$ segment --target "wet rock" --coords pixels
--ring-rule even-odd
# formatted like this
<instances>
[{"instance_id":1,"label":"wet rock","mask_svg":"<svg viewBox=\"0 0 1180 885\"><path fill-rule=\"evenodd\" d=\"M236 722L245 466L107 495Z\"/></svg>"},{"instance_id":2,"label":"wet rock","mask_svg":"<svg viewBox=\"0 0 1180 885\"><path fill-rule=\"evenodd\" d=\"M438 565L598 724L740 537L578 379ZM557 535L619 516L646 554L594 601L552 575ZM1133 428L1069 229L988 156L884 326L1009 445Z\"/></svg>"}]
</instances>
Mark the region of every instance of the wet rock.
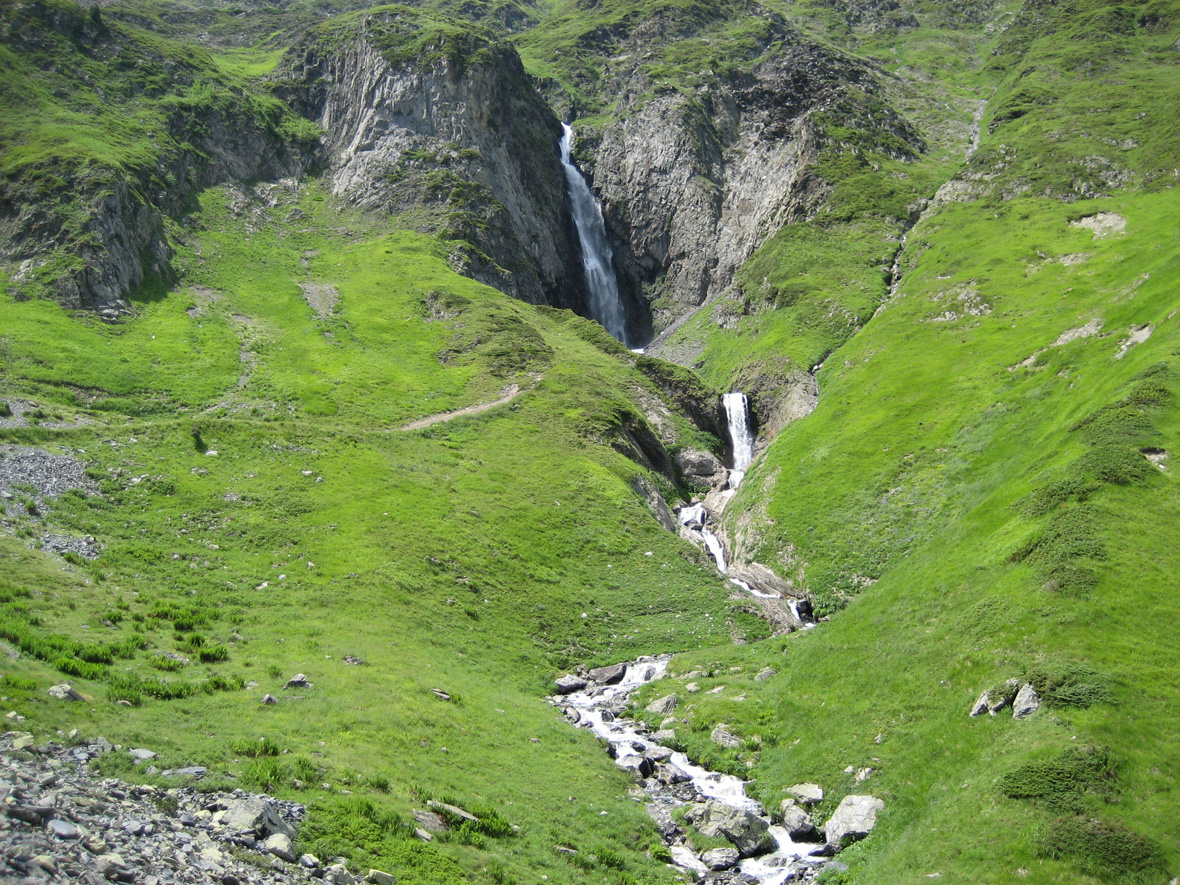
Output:
<instances>
[{"instance_id":1,"label":"wet rock","mask_svg":"<svg viewBox=\"0 0 1180 885\"><path fill-rule=\"evenodd\" d=\"M817 804L823 800L824 792L820 786L812 783L802 783L788 787L786 791L797 799L802 805L811 806Z\"/></svg>"},{"instance_id":2,"label":"wet rock","mask_svg":"<svg viewBox=\"0 0 1180 885\"><path fill-rule=\"evenodd\" d=\"M554 683L558 694L564 695L579 691L587 687L588 683L586 679L572 674L566 674L556 679Z\"/></svg>"},{"instance_id":3,"label":"wet rock","mask_svg":"<svg viewBox=\"0 0 1180 885\"><path fill-rule=\"evenodd\" d=\"M677 695L671 694L656 700L649 704L646 708L647 712L657 715L666 715L672 713L678 706L679 703Z\"/></svg>"},{"instance_id":4,"label":"wet rock","mask_svg":"<svg viewBox=\"0 0 1180 885\"><path fill-rule=\"evenodd\" d=\"M1013 717L1018 720L1026 718L1034 713L1039 709L1040 703L1039 697L1031 683L1025 683L1018 692L1012 704Z\"/></svg>"},{"instance_id":5,"label":"wet rock","mask_svg":"<svg viewBox=\"0 0 1180 885\"><path fill-rule=\"evenodd\" d=\"M605 667L595 668L588 671L588 675L591 680L597 683L605 685L612 685L617 684L622 681L626 673L627 667L625 663L621 663Z\"/></svg>"},{"instance_id":6,"label":"wet rock","mask_svg":"<svg viewBox=\"0 0 1180 885\"><path fill-rule=\"evenodd\" d=\"M739 748L744 744L744 740L729 730L725 724L718 724L713 730L710 735L710 739L720 746L727 748Z\"/></svg>"},{"instance_id":7,"label":"wet rock","mask_svg":"<svg viewBox=\"0 0 1180 885\"><path fill-rule=\"evenodd\" d=\"M753 856L762 850L769 827L766 821L754 814L725 805L716 800L711 799L687 812L686 820L704 835L712 837L723 837L730 841L743 857Z\"/></svg>"},{"instance_id":8,"label":"wet rock","mask_svg":"<svg viewBox=\"0 0 1180 885\"><path fill-rule=\"evenodd\" d=\"M659 766L659 777L662 782L671 785L691 782L691 776L675 765L670 763L666 763Z\"/></svg>"},{"instance_id":9,"label":"wet rock","mask_svg":"<svg viewBox=\"0 0 1180 885\"><path fill-rule=\"evenodd\" d=\"M705 852L700 855L701 862L711 871L721 871L733 867L740 859L740 854L736 849L728 848L717 848Z\"/></svg>"},{"instance_id":10,"label":"wet rock","mask_svg":"<svg viewBox=\"0 0 1180 885\"><path fill-rule=\"evenodd\" d=\"M884 802L872 796L866 795L849 795L844 798L827 823L824 829L826 841L830 846L843 847L869 834L876 827L878 813L884 809Z\"/></svg>"},{"instance_id":11,"label":"wet rock","mask_svg":"<svg viewBox=\"0 0 1180 885\"><path fill-rule=\"evenodd\" d=\"M781 813L783 825L793 841L814 841L818 839L818 833L810 814L794 800L788 799L783 801L781 808Z\"/></svg>"}]
</instances>

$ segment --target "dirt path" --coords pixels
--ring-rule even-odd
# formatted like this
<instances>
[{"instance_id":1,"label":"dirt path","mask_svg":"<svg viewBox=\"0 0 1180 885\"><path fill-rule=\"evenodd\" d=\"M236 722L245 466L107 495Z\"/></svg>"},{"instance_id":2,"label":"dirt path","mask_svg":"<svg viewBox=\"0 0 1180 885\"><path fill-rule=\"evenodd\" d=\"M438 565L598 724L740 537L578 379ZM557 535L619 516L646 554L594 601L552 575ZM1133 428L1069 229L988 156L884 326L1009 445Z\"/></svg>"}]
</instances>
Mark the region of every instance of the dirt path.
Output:
<instances>
[{"instance_id":1,"label":"dirt path","mask_svg":"<svg viewBox=\"0 0 1180 885\"><path fill-rule=\"evenodd\" d=\"M452 411L440 413L418 419L403 426L399 429L403 431L418 430L463 416L481 413L510 402L523 392L519 385L514 383L505 387L500 398L493 401L476 404ZM531 390L541 380L538 378L524 390Z\"/></svg>"}]
</instances>

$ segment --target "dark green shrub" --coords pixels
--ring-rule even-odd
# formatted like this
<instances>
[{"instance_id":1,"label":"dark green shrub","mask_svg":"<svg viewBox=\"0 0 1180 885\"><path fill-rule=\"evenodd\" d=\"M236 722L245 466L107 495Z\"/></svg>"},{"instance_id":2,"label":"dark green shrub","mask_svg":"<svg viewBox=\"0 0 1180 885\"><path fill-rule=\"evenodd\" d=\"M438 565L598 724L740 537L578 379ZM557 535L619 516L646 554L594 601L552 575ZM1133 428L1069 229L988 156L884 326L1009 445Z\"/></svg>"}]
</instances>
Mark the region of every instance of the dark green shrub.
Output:
<instances>
[{"instance_id":1,"label":"dark green shrub","mask_svg":"<svg viewBox=\"0 0 1180 885\"><path fill-rule=\"evenodd\" d=\"M1028 763L1002 776L999 782L1001 792L1010 798L1029 800L1053 810L1077 812L1082 809L1084 796L1091 795L1110 800L1114 796L1117 778L1117 768L1106 747L1072 747L1053 759Z\"/></svg>"},{"instance_id":2,"label":"dark green shrub","mask_svg":"<svg viewBox=\"0 0 1180 885\"><path fill-rule=\"evenodd\" d=\"M1168 876L1162 849L1151 840L1132 831L1120 824L1102 821L1085 816L1060 817L1042 826L1037 834L1036 847L1039 853L1047 857L1074 863L1083 871L1104 881L1134 882L1163 881Z\"/></svg>"}]
</instances>

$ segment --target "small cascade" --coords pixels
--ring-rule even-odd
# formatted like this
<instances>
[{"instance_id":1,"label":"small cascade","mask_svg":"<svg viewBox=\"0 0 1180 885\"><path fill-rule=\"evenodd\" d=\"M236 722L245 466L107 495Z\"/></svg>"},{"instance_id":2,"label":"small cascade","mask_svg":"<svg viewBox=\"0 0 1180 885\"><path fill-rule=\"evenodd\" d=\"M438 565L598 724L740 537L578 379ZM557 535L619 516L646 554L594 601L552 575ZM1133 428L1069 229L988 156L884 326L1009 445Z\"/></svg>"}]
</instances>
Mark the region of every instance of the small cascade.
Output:
<instances>
[{"instance_id":1,"label":"small cascade","mask_svg":"<svg viewBox=\"0 0 1180 885\"><path fill-rule=\"evenodd\" d=\"M744 473L754 458L754 437L750 428L748 399L743 392L731 392L723 395L722 403L727 419L728 430L733 450L733 468L730 474L730 487L736 489L744 478Z\"/></svg>"},{"instance_id":2,"label":"small cascade","mask_svg":"<svg viewBox=\"0 0 1180 885\"><path fill-rule=\"evenodd\" d=\"M613 267L613 254L607 237L601 208L584 178L571 159L573 131L569 125L563 123L563 135L560 141L561 162L565 173L572 212L579 238L584 273L590 300L589 307L593 318L615 338L626 345L627 341L625 316Z\"/></svg>"},{"instance_id":3,"label":"small cascade","mask_svg":"<svg viewBox=\"0 0 1180 885\"><path fill-rule=\"evenodd\" d=\"M687 528L690 532L699 535L701 541L714 560L719 571L723 574L727 574L728 568L724 548L720 541L707 526L710 515L704 504L698 503L679 509L678 518L681 525Z\"/></svg>"},{"instance_id":4,"label":"small cascade","mask_svg":"<svg viewBox=\"0 0 1180 885\"><path fill-rule=\"evenodd\" d=\"M614 666L590 672L583 681L585 688L550 698L575 726L589 729L609 746L617 765L633 773L649 799L647 810L661 828L675 865L709 882L744 882L762 885L809 882L825 870L831 850L819 842L794 842L784 827L774 825L760 804L745 794L745 782L731 775L714 772L693 763L685 754L659 744L660 733L652 734L644 724L624 717L628 696L639 686L664 677L669 656L643 658L623 665L622 677ZM711 799L741 814L759 817L770 824L768 832L773 847L765 853L737 861L729 870L711 872L688 844L682 827L673 815L674 809ZM593 677L598 673L615 682L600 682Z\"/></svg>"}]
</instances>

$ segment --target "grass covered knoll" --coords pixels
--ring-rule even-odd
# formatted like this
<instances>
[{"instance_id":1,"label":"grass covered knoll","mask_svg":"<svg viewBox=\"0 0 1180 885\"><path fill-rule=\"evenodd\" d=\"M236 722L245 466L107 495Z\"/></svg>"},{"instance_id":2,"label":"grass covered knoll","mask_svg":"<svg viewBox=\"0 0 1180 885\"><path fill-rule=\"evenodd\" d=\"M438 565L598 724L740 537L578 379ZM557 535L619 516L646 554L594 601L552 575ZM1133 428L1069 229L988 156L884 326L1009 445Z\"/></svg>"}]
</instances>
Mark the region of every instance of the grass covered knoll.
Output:
<instances>
[{"instance_id":1,"label":"grass covered knoll","mask_svg":"<svg viewBox=\"0 0 1180 885\"><path fill-rule=\"evenodd\" d=\"M611 447L620 427L645 427L643 404L664 403L679 445L719 446L683 419L660 387L674 381L601 339L600 330L567 312L535 310L447 270L444 244L337 206L312 183L293 191L204 191L176 260L187 285L163 296L145 292L132 319L106 326L47 302L0 297L1 400L33 400L46 416L40 424L0 431L5 458L15 446L39 446L82 461L95 491L43 497L40 508L22 506L37 490L20 488L0 533L0 638L23 653L0 668L10 706L40 738L69 729L159 751L163 768L188 762L210 765L207 784L262 789L310 804L304 848L389 870L406 883L551 881L601 883L668 881L657 834L641 807L627 798L628 781L586 733L572 729L542 697L565 668L767 635L766 626L736 602L705 556L661 528L629 484L646 473ZM406 838L410 812L433 796L470 809L487 822L483 828L457 827L430 846ZM507 405L414 432L399 429L411 419L497 399L510 383L524 391ZM97 559L38 550L52 536L96 538ZM56 702L44 690L69 677L86 698L85 709ZM144 777L117 754L102 764L110 775ZM295 672L307 673L311 689L284 688ZM281 223L295 207L303 214L298 229Z\"/></svg>"}]
</instances>

